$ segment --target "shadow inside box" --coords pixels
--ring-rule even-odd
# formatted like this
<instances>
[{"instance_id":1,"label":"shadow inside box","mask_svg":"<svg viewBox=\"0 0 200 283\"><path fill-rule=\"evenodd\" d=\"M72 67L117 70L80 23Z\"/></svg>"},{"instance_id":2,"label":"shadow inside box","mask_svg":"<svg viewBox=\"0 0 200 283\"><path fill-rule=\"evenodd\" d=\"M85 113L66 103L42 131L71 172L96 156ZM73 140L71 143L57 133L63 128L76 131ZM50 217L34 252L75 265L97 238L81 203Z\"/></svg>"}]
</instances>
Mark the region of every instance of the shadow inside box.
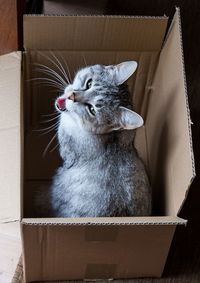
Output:
<instances>
[{"instance_id":1,"label":"shadow inside box","mask_svg":"<svg viewBox=\"0 0 200 283\"><path fill-rule=\"evenodd\" d=\"M199 223L200 207L198 201L200 198L199 183L200 181L198 177L193 181L187 200L178 216L182 218L188 219L187 227L182 227L178 226L176 230L165 268L163 276L165 278L171 282L191 282L193 283L200 282L200 228L198 224ZM176 281L170 281L170 279L174 279Z\"/></svg>"}]
</instances>

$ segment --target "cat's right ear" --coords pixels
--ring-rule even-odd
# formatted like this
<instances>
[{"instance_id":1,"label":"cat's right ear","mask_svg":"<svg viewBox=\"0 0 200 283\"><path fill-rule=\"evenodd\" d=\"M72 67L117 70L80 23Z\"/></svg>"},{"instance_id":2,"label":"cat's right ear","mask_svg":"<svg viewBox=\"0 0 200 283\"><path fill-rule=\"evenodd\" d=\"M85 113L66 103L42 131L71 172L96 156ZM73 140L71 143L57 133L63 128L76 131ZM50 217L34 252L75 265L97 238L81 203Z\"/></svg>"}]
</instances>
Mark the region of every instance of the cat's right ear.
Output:
<instances>
[{"instance_id":1,"label":"cat's right ear","mask_svg":"<svg viewBox=\"0 0 200 283\"><path fill-rule=\"evenodd\" d=\"M129 61L125 62L118 64L114 66L114 78L117 85L121 85L122 84L130 78L136 70L138 65L136 61Z\"/></svg>"},{"instance_id":2,"label":"cat's right ear","mask_svg":"<svg viewBox=\"0 0 200 283\"><path fill-rule=\"evenodd\" d=\"M120 128L122 128L128 130L132 130L141 127L144 123L143 119L140 115L133 111L125 107L121 106L119 108L119 120Z\"/></svg>"},{"instance_id":3,"label":"cat's right ear","mask_svg":"<svg viewBox=\"0 0 200 283\"><path fill-rule=\"evenodd\" d=\"M137 69L137 65L138 65L136 61L127 61L116 65L108 66L106 66L112 75L114 80L116 84L116 85L120 85L124 83L124 82L128 80L135 71Z\"/></svg>"}]
</instances>

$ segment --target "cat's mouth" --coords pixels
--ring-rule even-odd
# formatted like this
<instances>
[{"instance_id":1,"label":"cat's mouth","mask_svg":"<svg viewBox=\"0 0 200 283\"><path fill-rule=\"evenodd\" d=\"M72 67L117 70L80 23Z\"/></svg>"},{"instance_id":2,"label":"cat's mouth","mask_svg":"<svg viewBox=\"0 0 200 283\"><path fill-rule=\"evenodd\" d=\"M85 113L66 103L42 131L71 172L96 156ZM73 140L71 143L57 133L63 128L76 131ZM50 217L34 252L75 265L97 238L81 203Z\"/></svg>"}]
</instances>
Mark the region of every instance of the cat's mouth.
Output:
<instances>
[{"instance_id":1,"label":"cat's mouth","mask_svg":"<svg viewBox=\"0 0 200 283\"><path fill-rule=\"evenodd\" d=\"M75 100L75 95L72 93L68 98L64 97L61 97L57 98L56 102L55 104L57 109L62 112L65 111L67 111L67 101L71 100L72 101L74 102Z\"/></svg>"}]
</instances>

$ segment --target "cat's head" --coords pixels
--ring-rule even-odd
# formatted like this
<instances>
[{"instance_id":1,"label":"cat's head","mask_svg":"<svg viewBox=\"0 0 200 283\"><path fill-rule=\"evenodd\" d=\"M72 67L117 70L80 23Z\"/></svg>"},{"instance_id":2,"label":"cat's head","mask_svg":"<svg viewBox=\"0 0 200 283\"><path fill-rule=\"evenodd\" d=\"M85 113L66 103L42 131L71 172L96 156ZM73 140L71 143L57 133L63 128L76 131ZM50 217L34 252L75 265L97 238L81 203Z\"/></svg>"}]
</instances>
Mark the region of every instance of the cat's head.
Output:
<instances>
[{"instance_id":1,"label":"cat's head","mask_svg":"<svg viewBox=\"0 0 200 283\"><path fill-rule=\"evenodd\" d=\"M88 131L98 134L102 134L121 129L133 130L143 125L143 121L142 117L130 109L131 107L128 89L126 84L124 84L135 71L137 67L137 63L134 61L130 61L115 65L106 66L102 65L95 65L86 67L78 71L74 79L72 84L70 84L66 87L63 95L57 98L55 105L57 110L63 115L66 115L65 119L70 116L70 120L73 119L73 121Z\"/></svg>"}]
</instances>

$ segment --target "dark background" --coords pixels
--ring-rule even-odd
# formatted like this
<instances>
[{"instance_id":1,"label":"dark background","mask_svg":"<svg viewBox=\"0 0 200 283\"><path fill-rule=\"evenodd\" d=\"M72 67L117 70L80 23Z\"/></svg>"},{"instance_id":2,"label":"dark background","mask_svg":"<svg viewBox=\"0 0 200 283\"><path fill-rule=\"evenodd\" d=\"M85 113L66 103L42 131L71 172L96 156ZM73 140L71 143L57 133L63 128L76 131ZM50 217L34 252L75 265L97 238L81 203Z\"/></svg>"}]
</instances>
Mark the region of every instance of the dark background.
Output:
<instances>
[{"instance_id":1,"label":"dark background","mask_svg":"<svg viewBox=\"0 0 200 283\"><path fill-rule=\"evenodd\" d=\"M104 12L105 14L162 16L165 14L171 18L175 11L175 7L180 7L182 26L184 54L189 103L191 114L191 118L193 122L192 129L193 142L196 170L197 175L189 191L187 199L179 215L183 218L188 219L188 224L186 228L182 227L177 228L162 279L135 279L130 281L140 283L160 282L193 283L200 282L200 173L200 101L200 0L184 0L180 1L166 0L108 0ZM22 13L42 13L43 1L0 0L0 54L4 54L18 49L22 49L23 44L22 31ZM69 0L65 3L84 5L84 1ZM95 0L91 1L94 6Z\"/></svg>"}]
</instances>

